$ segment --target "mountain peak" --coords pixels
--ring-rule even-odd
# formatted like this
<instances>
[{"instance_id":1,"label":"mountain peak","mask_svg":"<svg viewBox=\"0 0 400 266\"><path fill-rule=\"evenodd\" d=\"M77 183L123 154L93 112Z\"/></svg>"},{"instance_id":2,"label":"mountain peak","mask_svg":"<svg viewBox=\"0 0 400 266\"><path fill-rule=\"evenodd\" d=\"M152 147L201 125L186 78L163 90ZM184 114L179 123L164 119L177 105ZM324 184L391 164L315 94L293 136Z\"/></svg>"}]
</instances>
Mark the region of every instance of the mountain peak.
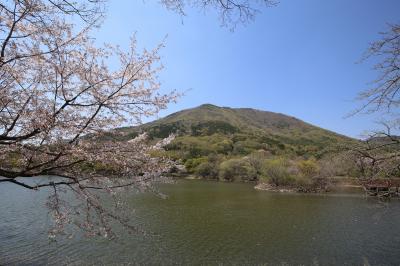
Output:
<instances>
[{"instance_id":1,"label":"mountain peak","mask_svg":"<svg viewBox=\"0 0 400 266\"><path fill-rule=\"evenodd\" d=\"M203 104L201 104L201 105L193 109L200 108L222 108L218 106L213 104L207 103Z\"/></svg>"}]
</instances>

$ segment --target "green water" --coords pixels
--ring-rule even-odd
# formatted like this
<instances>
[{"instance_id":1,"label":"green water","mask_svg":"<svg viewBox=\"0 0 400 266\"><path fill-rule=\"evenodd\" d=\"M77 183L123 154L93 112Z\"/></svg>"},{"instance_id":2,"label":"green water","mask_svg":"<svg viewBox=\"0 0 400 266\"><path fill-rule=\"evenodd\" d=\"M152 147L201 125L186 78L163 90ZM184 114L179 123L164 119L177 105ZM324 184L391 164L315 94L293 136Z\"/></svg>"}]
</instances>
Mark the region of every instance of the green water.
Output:
<instances>
[{"instance_id":1,"label":"green water","mask_svg":"<svg viewBox=\"0 0 400 266\"><path fill-rule=\"evenodd\" d=\"M165 201L151 194L133 194L129 196L129 203L136 211L132 217L135 223L153 234L148 236L123 234L116 242L102 239L85 239L78 235L68 240L62 239L55 243L47 239L49 217L44 206L45 192L31 192L9 185L0 187L0 264L70 264L74 265L123 264L206 264L243 265L247 264L294 265L400 265L400 202L396 200L383 203L373 199L365 199L362 194L347 193L324 195L309 195L273 193L253 190L252 185L193 181L181 181L176 184L162 185L159 189L170 196Z\"/></svg>"}]
</instances>

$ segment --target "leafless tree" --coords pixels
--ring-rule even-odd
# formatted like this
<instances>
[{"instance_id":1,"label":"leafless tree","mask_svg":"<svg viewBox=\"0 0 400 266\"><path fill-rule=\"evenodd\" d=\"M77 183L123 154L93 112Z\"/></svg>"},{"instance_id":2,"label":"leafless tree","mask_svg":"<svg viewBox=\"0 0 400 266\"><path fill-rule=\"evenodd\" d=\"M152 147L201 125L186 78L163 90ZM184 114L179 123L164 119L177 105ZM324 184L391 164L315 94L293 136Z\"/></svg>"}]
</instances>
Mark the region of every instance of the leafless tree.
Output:
<instances>
[{"instance_id":1,"label":"leafless tree","mask_svg":"<svg viewBox=\"0 0 400 266\"><path fill-rule=\"evenodd\" d=\"M354 112L357 113L363 112L370 113L378 113L382 116L382 120L385 116L387 121L381 121L383 130L375 131L368 134L365 141L359 142L357 146L349 147L352 158L356 158L356 163L361 173L362 177L372 179L383 177L400 177L400 139L395 133L399 131L400 121L398 115L398 108L400 105L400 24L389 24L386 32L381 33L382 38L371 44L363 59L364 60L372 58L378 61L374 68L378 73L378 78L372 83L372 87L360 93L359 98L364 104Z\"/></svg>"},{"instance_id":2,"label":"leafless tree","mask_svg":"<svg viewBox=\"0 0 400 266\"><path fill-rule=\"evenodd\" d=\"M366 110L370 112L385 111L389 112L394 111L399 107L400 101L400 97L399 93L400 89L400 24L390 24L388 31L381 33L382 39L371 44L371 45L364 58L367 59L372 57L378 60L378 62L375 66L375 70L379 72L379 77L373 82L374 86L371 88L360 93L359 98L365 103L360 110Z\"/></svg>"},{"instance_id":3,"label":"leafless tree","mask_svg":"<svg viewBox=\"0 0 400 266\"><path fill-rule=\"evenodd\" d=\"M372 132L367 135L365 140L351 147L348 151L349 158L353 158L352 159L359 172L361 178L367 179L391 178L400 176L400 137L396 136L392 134L390 125L386 123L381 123L385 130Z\"/></svg>"}]
</instances>

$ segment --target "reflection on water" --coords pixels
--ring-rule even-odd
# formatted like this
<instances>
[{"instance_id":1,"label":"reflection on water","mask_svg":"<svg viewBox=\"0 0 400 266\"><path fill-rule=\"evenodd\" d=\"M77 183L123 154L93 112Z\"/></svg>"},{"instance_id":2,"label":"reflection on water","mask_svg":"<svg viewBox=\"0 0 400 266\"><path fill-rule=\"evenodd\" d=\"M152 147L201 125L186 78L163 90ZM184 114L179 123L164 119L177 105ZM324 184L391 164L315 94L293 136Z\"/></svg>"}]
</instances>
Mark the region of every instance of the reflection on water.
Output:
<instances>
[{"instance_id":1,"label":"reflection on water","mask_svg":"<svg viewBox=\"0 0 400 266\"><path fill-rule=\"evenodd\" d=\"M305 195L272 193L254 190L251 185L192 181L181 181L177 184L160 186L160 190L168 194L170 198L163 200L151 194L133 194L128 196L131 207L135 208L134 222L152 234L146 236L121 234L121 238L116 241L110 241L102 239L86 239L77 234L71 239L61 239L56 242L48 241L47 233L51 220L44 206L47 195L46 191L27 191L12 185L0 185L0 264L109 264L127 264L131 263L170 264L176 263L191 264L261 264L318 265L361 265L367 262L371 265L400 265L400 202L396 200L384 203L364 198L362 194Z\"/></svg>"}]
</instances>

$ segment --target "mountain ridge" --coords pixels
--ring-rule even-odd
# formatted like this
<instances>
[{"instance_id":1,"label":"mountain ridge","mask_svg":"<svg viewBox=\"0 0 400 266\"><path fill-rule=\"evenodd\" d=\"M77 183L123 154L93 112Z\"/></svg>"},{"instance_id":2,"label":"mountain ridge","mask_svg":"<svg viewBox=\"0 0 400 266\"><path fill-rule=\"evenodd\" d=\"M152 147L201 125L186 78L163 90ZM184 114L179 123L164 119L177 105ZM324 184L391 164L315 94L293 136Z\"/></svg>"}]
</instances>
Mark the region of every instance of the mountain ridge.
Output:
<instances>
[{"instance_id":1,"label":"mountain ridge","mask_svg":"<svg viewBox=\"0 0 400 266\"><path fill-rule=\"evenodd\" d=\"M164 138L171 134L177 134L173 144L168 147L169 151L176 157L184 160L189 158L207 156L211 153L221 153L231 156L249 154L256 150L265 150L275 154L282 154L292 156L315 157L319 158L337 146L356 141L356 140L332 131L318 127L294 117L279 113L249 108L241 108L221 107L211 104L202 104L202 105L173 113L157 120L134 127L121 128L117 130L129 138L146 131L152 139ZM221 148L218 143L225 143L227 147Z\"/></svg>"}]
</instances>

